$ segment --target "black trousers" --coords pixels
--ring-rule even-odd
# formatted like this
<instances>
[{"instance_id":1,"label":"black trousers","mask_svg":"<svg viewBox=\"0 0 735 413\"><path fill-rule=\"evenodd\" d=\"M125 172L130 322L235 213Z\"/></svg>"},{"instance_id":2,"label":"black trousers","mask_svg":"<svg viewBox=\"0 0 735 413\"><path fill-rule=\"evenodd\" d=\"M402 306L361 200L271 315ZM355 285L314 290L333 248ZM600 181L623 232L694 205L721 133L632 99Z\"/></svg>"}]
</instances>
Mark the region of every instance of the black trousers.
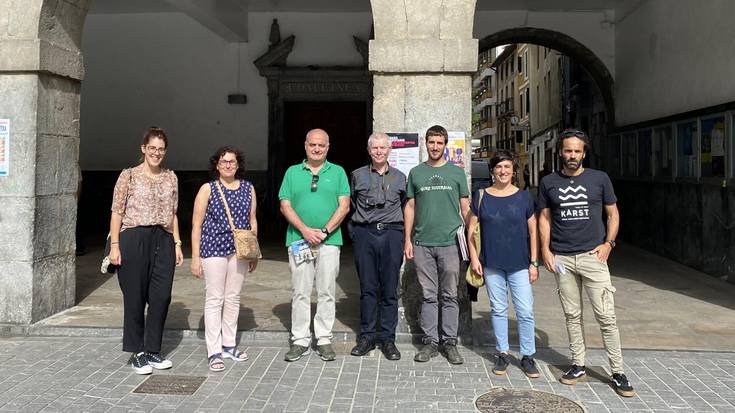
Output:
<instances>
[{"instance_id":1,"label":"black trousers","mask_svg":"<svg viewBox=\"0 0 735 413\"><path fill-rule=\"evenodd\" d=\"M403 231L399 229L378 229L374 226L354 225L353 230L354 256L361 287L360 306L361 314L360 337L383 342L395 340L395 333L398 317L398 295L399 273L403 258ZM376 326L378 307L380 315L380 328L376 333ZM378 295L381 301L378 304Z\"/></svg>"},{"instance_id":2,"label":"black trousers","mask_svg":"<svg viewBox=\"0 0 735 413\"><path fill-rule=\"evenodd\" d=\"M123 294L124 305L123 352L138 352L145 351L153 353L160 352L164 326L170 302L175 265L175 249L173 235L159 226L146 226L126 229L120 233L121 266L118 271L118 281Z\"/></svg>"}]
</instances>

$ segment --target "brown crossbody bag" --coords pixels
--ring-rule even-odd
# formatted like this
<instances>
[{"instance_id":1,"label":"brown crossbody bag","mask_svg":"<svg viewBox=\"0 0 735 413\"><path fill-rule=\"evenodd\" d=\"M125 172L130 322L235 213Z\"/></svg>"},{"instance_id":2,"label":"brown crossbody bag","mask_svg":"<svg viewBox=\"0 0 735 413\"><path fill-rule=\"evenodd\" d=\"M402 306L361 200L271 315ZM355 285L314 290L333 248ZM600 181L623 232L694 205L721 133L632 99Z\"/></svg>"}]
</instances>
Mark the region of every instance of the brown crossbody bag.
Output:
<instances>
[{"instance_id":1,"label":"brown crossbody bag","mask_svg":"<svg viewBox=\"0 0 735 413\"><path fill-rule=\"evenodd\" d=\"M216 185L225 208L226 213L231 231L232 231L236 250L236 257L239 259L253 260L262 258L262 256L256 234L252 231L247 229L239 229L235 227L233 219L231 215L229 207L223 191L221 182L217 181Z\"/></svg>"}]
</instances>

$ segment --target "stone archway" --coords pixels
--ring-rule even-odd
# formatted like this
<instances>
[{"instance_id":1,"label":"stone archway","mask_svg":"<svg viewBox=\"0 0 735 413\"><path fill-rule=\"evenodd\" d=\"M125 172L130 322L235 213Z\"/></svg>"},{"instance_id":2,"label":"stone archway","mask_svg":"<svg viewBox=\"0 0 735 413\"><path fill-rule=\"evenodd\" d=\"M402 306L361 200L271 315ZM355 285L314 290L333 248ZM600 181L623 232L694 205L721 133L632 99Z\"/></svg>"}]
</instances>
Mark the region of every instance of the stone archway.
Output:
<instances>
[{"instance_id":1,"label":"stone archway","mask_svg":"<svg viewBox=\"0 0 735 413\"><path fill-rule=\"evenodd\" d=\"M605 103L606 118L611 126L615 126L614 91L614 80L608 69L599 57L586 46L568 35L556 31L540 28L523 27L503 30L485 37L479 41L479 50L484 51L502 45L516 43L530 43L554 49L572 58L584 68L598 87Z\"/></svg>"},{"instance_id":2,"label":"stone archway","mask_svg":"<svg viewBox=\"0 0 735 413\"><path fill-rule=\"evenodd\" d=\"M0 215L0 323L27 325L72 306L75 298L75 279L74 230L76 222L76 193L78 182L78 153L79 143L80 83L84 74L81 50L81 35L90 0L29 0L21 2L11 2L11 6L0 9L0 18L5 24L0 35L0 51L3 56L13 56L0 62L0 118L10 118L10 173L0 180L0 198L3 206Z\"/></svg>"}]
</instances>

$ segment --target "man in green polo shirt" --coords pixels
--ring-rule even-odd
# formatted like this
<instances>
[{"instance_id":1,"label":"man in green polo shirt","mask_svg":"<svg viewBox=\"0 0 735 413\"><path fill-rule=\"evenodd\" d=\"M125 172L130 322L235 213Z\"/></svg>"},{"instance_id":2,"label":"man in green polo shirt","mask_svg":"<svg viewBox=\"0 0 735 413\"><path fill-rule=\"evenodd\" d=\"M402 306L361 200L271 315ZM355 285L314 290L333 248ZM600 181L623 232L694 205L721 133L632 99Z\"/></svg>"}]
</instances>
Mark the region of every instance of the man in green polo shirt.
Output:
<instances>
[{"instance_id":1,"label":"man in green polo shirt","mask_svg":"<svg viewBox=\"0 0 735 413\"><path fill-rule=\"evenodd\" d=\"M317 352L324 361L334 360L336 355L331 345L332 329L335 318L335 298L336 280L339 270L340 247L343 243L340 225L349 210L350 190L348 178L343 168L326 160L329 144L329 135L322 129L313 129L307 133L305 142L306 160L299 164L291 166L286 172L279 192L280 210L289 223L286 236L293 289L292 302L292 313L291 346L285 357L285 361L295 361L308 354L311 344L311 293L315 282L318 296L317 309L314 319L314 330L317 340Z\"/></svg>"},{"instance_id":2,"label":"man in green polo shirt","mask_svg":"<svg viewBox=\"0 0 735 413\"><path fill-rule=\"evenodd\" d=\"M404 211L404 251L406 258L414 260L422 293L420 323L425 335L423 339L424 345L414 358L415 362L426 362L438 354L438 346L442 343L445 356L451 364L463 364L463 359L456 348L459 310L457 297L460 260L456 231L461 227L469 212L469 193L464 170L446 161L443 154L449 137L445 128L436 124L428 129L425 138L429 159L413 168L409 174L407 186L407 201ZM438 297L441 297L441 330L437 327L439 316Z\"/></svg>"}]
</instances>

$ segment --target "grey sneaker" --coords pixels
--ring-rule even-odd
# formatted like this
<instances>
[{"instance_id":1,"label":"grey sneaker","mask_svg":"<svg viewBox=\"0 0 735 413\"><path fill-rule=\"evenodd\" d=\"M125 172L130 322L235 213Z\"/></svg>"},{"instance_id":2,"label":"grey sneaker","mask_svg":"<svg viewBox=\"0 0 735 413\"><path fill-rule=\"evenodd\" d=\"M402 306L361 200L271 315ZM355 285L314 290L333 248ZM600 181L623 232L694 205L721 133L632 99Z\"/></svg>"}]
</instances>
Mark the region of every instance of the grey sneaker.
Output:
<instances>
[{"instance_id":1,"label":"grey sneaker","mask_svg":"<svg viewBox=\"0 0 735 413\"><path fill-rule=\"evenodd\" d=\"M316 350L317 353L323 361L334 361L336 358L336 354L332 347L331 342L323 345L317 345Z\"/></svg>"},{"instance_id":2,"label":"grey sneaker","mask_svg":"<svg viewBox=\"0 0 735 413\"><path fill-rule=\"evenodd\" d=\"M422 349L415 354L414 361L419 362L428 362L432 358L438 356L438 348L437 344L429 343L424 345Z\"/></svg>"},{"instance_id":3,"label":"grey sneaker","mask_svg":"<svg viewBox=\"0 0 735 413\"><path fill-rule=\"evenodd\" d=\"M310 351L308 347L292 344L289 350L285 356L285 361L291 362L299 360L303 356L308 355Z\"/></svg>"},{"instance_id":4,"label":"grey sneaker","mask_svg":"<svg viewBox=\"0 0 735 413\"><path fill-rule=\"evenodd\" d=\"M496 355L495 362L492 370L495 375L502 375L506 374L507 368L510 363L510 359L508 354L501 352Z\"/></svg>"},{"instance_id":5,"label":"grey sneaker","mask_svg":"<svg viewBox=\"0 0 735 413\"><path fill-rule=\"evenodd\" d=\"M443 346L445 356L450 364L458 365L464 363L464 359L459 353L457 349L456 344L450 343L452 344L446 344L446 342Z\"/></svg>"},{"instance_id":6,"label":"grey sneaker","mask_svg":"<svg viewBox=\"0 0 735 413\"><path fill-rule=\"evenodd\" d=\"M531 356L523 356L520 362L520 367L527 377L532 378L537 378L541 376L536 366L535 361Z\"/></svg>"}]
</instances>

